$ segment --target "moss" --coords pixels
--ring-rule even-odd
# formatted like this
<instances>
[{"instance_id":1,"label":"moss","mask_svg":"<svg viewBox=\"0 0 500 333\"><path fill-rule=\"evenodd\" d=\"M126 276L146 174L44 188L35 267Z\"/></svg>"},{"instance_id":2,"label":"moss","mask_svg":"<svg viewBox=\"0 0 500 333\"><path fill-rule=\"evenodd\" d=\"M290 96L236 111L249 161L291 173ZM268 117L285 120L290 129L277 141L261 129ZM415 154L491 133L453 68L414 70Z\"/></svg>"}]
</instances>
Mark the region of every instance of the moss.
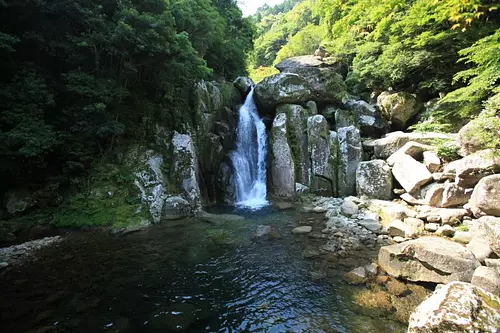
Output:
<instances>
[{"instance_id":1,"label":"moss","mask_svg":"<svg viewBox=\"0 0 500 333\"><path fill-rule=\"evenodd\" d=\"M483 149L494 148L500 148L500 118L496 116L490 116L485 114L470 122L469 128L466 132L464 136L467 141L472 142L477 146Z\"/></svg>"},{"instance_id":2,"label":"moss","mask_svg":"<svg viewBox=\"0 0 500 333\"><path fill-rule=\"evenodd\" d=\"M469 231L469 227L466 225L462 224L458 226L455 229L456 231L465 232Z\"/></svg>"},{"instance_id":3,"label":"moss","mask_svg":"<svg viewBox=\"0 0 500 333\"><path fill-rule=\"evenodd\" d=\"M461 158L459 152L460 148L454 140L438 139L434 139L432 144L435 148L437 155L442 159L449 162L457 160Z\"/></svg>"}]
</instances>

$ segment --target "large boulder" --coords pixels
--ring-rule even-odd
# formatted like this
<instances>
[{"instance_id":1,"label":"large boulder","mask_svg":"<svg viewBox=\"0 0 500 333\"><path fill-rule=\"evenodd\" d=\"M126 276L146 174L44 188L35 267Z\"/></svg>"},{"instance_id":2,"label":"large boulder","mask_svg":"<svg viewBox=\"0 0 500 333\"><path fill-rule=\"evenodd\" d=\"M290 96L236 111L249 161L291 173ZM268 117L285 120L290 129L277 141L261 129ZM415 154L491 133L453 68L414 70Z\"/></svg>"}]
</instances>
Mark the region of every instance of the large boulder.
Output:
<instances>
[{"instance_id":1,"label":"large boulder","mask_svg":"<svg viewBox=\"0 0 500 333\"><path fill-rule=\"evenodd\" d=\"M388 134L383 138L366 142L367 147L372 147L374 151L374 156L377 158L386 159L407 143L411 141L423 144L432 145L438 140L455 140L457 136L453 134L435 133L430 132L424 133L406 133L399 131L397 132L392 132Z\"/></svg>"},{"instance_id":2,"label":"large boulder","mask_svg":"<svg viewBox=\"0 0 500 333\"><path fill-rule=\"evenodd\" d=\"M265 109L272 109L279 104L299 104L307 101L314 100L314 93L310 84L303 78L297 74L289 73L281 73L265 78L255 86L254 95L257 105Z\"/></svg>"},{"instance_id":3,"label":"large boulder","mask_svg":"<svg viewBox=\"0 0 500 333\"><path fill-rule=\"evenodd\" d=\"M429 297L417 307L410 317L409 324L408 333L454 332L458 333L481 332L497 332L500 325L500 298L497 296L483 290L468 283L460 282L452 282L438 289Z\"/></svg>"},{"instance_id":4,"label":"large boulder","mask_svg":"<svg viewBox=\"0 0 500 333\"><path fill-rule=\"evenodd\" d=\"M432 175L426 167L421 163L417 161L410 156L405 154L400 154L395 163L392 171L395 178L405 190L409 193L415 192L424 185L433 180Z\"/></svg>"},{"instance_id":5,"label":"large boulder","mask_svg":"<svg viewBox=\"0 0 500 333\"><path fill-rule=\"evenodd\" d=\"M243 96L247 96L251 89L255 84L254 83L250 78L246 77L237 77L233 83L234 85Z\"/></svg>"},{"instance_id":6,"label":"large boulder","mask_svg":"<svg viewBox=\"0 0 500 333\"><path fill-rule=\"evenodd\" d=\"M314 101L324 103L337 103L344 97L346 90L346 86L341 76L334 69L330 68L303 67L295 69L293 73L287 72L274 75L264 79L255 86L255 97L257 105L262 108L267 110L272 109L279 104L300 104L309 101Z\"/></svg>"},{"instance_id":7,"label":"large boulder","mask_svg":"<svg viewBox=\"0 0 500 333\"><path fill-rule=\"evenodd\" d=\"M162 220L176 220L186 218L193 215L190 203L181 197L177 196L170 196L166 198L163 206L162 216Z\"/></svg>"},{"instance_id":8,"label":"large boulder","mask_svg":"<svg viewBox=\"0 0 500 333\"><path fill-rule=\"evenodd\" d=\"M335 174L336 151L337 137L336 133L330 131L326 119L321 115L316 115L308 118L307 124L308 142L308 150L310 158L312 175L311 176L311 189L318 195L330 196L335 195L337 186Z\"/></svg>"},{"instance_id":9,"label":"large boulder","mask_svg":"<svg viewBox=\"0 0 500 333\"><path fill-rule=\"evenodd\" d=\"M310 174L310 161L308 151L307 122L307 116L308 112L301 105L287 104L282 104L277 106L277 113L285 113L287 116L287 127L289 140L295 167L296 182L303 184L309 184Z\"/></svg>"},{"instance_id":10,"label":"large boulder","mask_svg":"<svg viewBox=\"0 0 500 333\"><path fill-rule=\"evenodd\" d=\"M227 162L223 162L219 168L219 172L217 178L217 188L219 189L217 198L218 202L222 202L227 204L231 204L235 202L236 196L236 190L234 176L234 172L231 166Z\"/></svg>"},{"instance_id":11,"label":"large boulder","mask_svg":"<svg viewBox=\"0 0 500 333\"><path fill-rule=\"evenodd\" d=\"M454 177L457 185L467 188L473 188L482 178L500 172L500 158L497 151L489 149L476 152L459 160L450 163L444 168L443 173L449 177Z\"/></svg>"},{"instance_id":12,"label":"large boulder","mask_svg":"<svg viewBox=\"0 0 500 333\"><path fill-rule=\"evenodd\" d=\"M409 121L422 110L422 105L417 100L416 95L403 92L382 92L377 99L377 103L384 117L395 127L401 129L405 129Z\"/></svg>"},{"instance_id":13,"label":"large boulder","mask_svg":"<svg viewBox=\"0 0 500 333\"><path fill-rule=\"evenodd\" d=\"M289 198L293 198L295 195L295 171L292 154L288 141L287 134L287 115L284 113L279 113L276 117L273 123L271 134L271 190L274 195L278 197Z\"/></svg>"},{"instance_id":14,"label":"large boulder","mask_svg":"<svg viewBox=\"0 0 500 333\"><path fill-rule=\"evenodd\" d=\"M362 100L348 99L344 99L342 104L345 109L352 112L357 115L357 121L362 135L372 137L381 135L387 133L389 126L386 120L382 116L379 110L374 106Z\"/></svg>"},{"instance_id":15,"label":"large boulder","mask_svg":"<svg viewBox=\"0 0 500 333\"><path fill-rule=\"evenodd\" d=\"M188 200L192 207L193 208L197 208L201 205L200 198L200 189L198 181L199 174L197 157L195 152L195 148L191 136L187 134L181 134L175 131L172 141L172 149L173 147L172 157L171 178L177 186L183 193L183 197Z\"/></svg>"},{"instance_id":16,"label":"large boulder","mask_svg":"<svg viewBox=\"0 0 500 333\"><path fill-rule=\"evenodd\" d=\"M338 173L337 177L338 181L338 195L344 197L355 194L356 188L356 174L359 163L363 160L362 155L363 151L359 129L353 126L341 128L338 131L339 152L338 161Z\"/></svg>"},{"instance_id":17,"label":"large boulder","mask_svg":"<svg viewBox=\"0 0 500 333\"><path fill-rule=\"evenodd\" d=\"M484 216L479 219L480 227L483 230L490 247L490 248L496 255L500 257L500 218L497 218L489 216Z\"/></svg>"},{"instance_id":18,"label":"large boulder","mask_svg":"<svg viewBox=\"0 0 500 333\"><path fill-rule=\"evenodd\" d=\"M33 192L27 189L21 188L15 188L17 189L12 189L8 191L5 195L5 206L8 213L13 215L15 214L22 213L36 205L36 199Z\"/></svg>"},{"instance_id":19,"label":"large boulder","mask_svg":"<svg viewBox=\"0 0 500 333\"><path fill-rule=\"evenodd\" d=\"M373 160L372 161L360 162L356 174L356 183L357 195L362 198L378 199L385 200L390 200L392 196L393 176L390 168L384 160Z\"/></svg>"},{"instance_id":20,"label":"large boulder","mask_svg":"<svg viewBox=\"0 0 500 333\"><path fill-rule=\"evenodd\" d=\"M472 280L472 285L479 287L495 295L500 295L500 274L496 269L492 267L480 266L475 270Z\"/></svg>"},{"instance_id":21,"label":"large boulder","mask_svg":"<svg viewBox=\"0 0 500 333\"><path fill-rule=\"evenodd\" d=\"M423 237L418 239L395 245L386 246L381 248L379 253L378 260L379 265L390 275L399 278L403 278L410 281L419 282L448 283L452 281L461 281L470 282L475 270L480 264L479 262L469 250L460 244L437 237Z\"/></svg>"},{"instance_id":22,"label":"large boulder","mask_svg":"<svg viewBox=\"0 0 500 333\"><path fill-rule=\"evenodd\" d=\"M475 187L469 202L470 207L474 215L477 217L488 215L500 217L500 175L491 175L493 176L488 176L480 180L478 184Z\"/></svg>"},{"instance_id":23,"label":"large boulder","mask_svg":"<svg viewBox=\"0 0 500 333\"><path fill-rule=\"evenodd\" d=\"M459 206L462 206L468 202L470 198L472 193L472 189L463 188L459 186L454 183L448 181L445 183L433 183L429 185L422 188L418 193L417 198L425 200L426 204L434 207L443 208L447 208Z\"/></svg>"},{"instance_id":24,"label":"large boulder","mask_svg":"<svg viewBox=\"0 0 500 333\"><path fill-rule=\"evenodd\" d=\"M394 153L387 159L387 163L391 166L393 166L400 156L403 154L409 155L418 161L423 161L423 152L433 150L433 147L429 145L425 145L417 142L410 141L403 146Z\"/></svg>"},{"instance_id":25,"label":"large boulder","mask_svg":"<svg viewBox=\"0 0 500 333\"><path fill-rule=\"evenodd\" d=\"M307 55L303 56L299 56L286 59L282 61L274 66L281 72L288 73L295 73L303 71L308 69L311 70L322 68L327 68L339 74L343 77L345 77L347 73L348 69L344 63L336 61L332 58L324 58L316 57L312 55Z\"/></svg>"}]
</instances>

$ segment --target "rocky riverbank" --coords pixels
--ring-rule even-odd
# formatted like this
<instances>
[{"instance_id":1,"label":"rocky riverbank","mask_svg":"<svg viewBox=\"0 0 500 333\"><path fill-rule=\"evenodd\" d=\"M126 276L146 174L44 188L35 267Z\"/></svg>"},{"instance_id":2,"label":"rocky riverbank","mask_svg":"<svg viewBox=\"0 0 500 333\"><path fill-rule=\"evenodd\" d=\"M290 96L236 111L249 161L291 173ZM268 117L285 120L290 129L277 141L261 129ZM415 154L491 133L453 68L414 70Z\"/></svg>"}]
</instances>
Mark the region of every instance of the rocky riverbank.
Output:
<instances>
[{"instance_id":1,"label":"rocky riverbank","mask_svg":"<svg viewBox=\"0 0 500 333\"><path fill-rule=\"evenodd\" d=\"M35 240L23 243L18 245L14 245L9 247L0 248L0 271L22 263L29 259L30 260L36 260L36 252L46 247L55 245L64 239L60 236L55 236L53 237L46 237L42 239Z\"/></svg>"}]
</instances>

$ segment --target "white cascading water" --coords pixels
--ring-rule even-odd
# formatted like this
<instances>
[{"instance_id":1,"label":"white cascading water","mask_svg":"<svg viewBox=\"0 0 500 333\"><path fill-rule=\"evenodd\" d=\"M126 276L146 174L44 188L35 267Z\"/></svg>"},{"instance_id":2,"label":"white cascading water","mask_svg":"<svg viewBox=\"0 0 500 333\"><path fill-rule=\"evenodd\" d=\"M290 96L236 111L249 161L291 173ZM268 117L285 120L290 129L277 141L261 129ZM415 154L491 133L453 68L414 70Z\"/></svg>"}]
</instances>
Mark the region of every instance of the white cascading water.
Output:
<instances>
[{"instance_id":1,"label":"white cascading water","mask_svg":"<svg viewBox=\"0 0 500 333\"><path fill-rule=\"evenodd\" d=\"M235 172L236 190L236 205L242 207L254 209L259 209L269 204L266 198L267 193L266 176L267 135L265 125L257 112L257 108L253 98L254 92L253 87L239 111L239 121L237 131L237 136L236 149L231 156Z\"/></svg>"}]
</instances>

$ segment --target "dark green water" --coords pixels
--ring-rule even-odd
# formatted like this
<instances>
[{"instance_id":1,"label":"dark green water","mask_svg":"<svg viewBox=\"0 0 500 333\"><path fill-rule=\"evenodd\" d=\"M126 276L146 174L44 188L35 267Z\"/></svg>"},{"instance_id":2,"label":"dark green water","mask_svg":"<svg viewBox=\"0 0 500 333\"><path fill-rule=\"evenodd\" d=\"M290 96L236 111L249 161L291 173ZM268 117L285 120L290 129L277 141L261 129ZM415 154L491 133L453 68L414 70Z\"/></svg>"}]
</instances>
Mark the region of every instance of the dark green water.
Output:
<instances>
[{"instance_id":1,"label":"dark green water","mask_svg":"<svg viewBox=\"0 0 500 333\"><path fill-rule=\"evenodd\" d=\"M40 252L40 259L0 275L0 332L209 332L403 332L404 327L389 320L368 315L353 303L352 295L356 288L347 285L342 281L343 268L327 267L322 260L305 259L302 254L305 249L319 245L323 241L304 236L295 236L290 233L292 227L311 217L292 211L278 211L267 209L256 213L238 212L246 216L245 221L223 223L215 225L193 220L151 228L139 233L123 236L100 233L81 233L68 236L64 242ZM279 240L253 241L251 237L258 224L272 224L282 236ZM328 271L328 279L312 280L311 271Z\"/></svg>"}]
</instances>

